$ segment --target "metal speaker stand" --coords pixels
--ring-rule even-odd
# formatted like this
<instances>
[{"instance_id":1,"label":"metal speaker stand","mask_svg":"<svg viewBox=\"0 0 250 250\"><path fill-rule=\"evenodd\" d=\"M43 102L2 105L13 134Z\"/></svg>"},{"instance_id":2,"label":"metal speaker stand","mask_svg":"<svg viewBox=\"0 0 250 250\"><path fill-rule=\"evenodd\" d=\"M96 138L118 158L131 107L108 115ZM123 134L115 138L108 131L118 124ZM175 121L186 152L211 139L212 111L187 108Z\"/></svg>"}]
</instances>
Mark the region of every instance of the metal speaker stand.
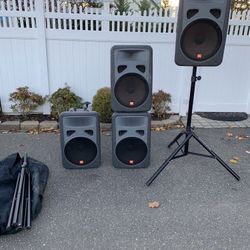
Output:
<instances>
[{"instance_id":1,"label":"metal speaker stand","mask_svg":"<svg viewBox=\"0 0 250 250\"><path fill-rule=\"evenodd\" d=\"M174 143L178 143L178 146L173 152L163 163L159 168L153 175L146 183L147 186L150 186L152 183L171 161L178 158L186 156L189 154L195 155L212 158L217 160L226 170L234 176L236 180L240 181L240 176L235 173L221 158L204 143L199 138L194 132L192 126L191 128L192 117L193 105L195 89L195 85L197 81L201 80L201 76L197 76L197 66L194 66L191 81L191 88L190 92L189 105L187 122L186 129L178 134L175 138L168 146L169 149ZM210 154L208 155L202 154L189 151L189 141L192 137L194 139ZM177 141L184 136L185 139L180 143ZM177 155L181 150L182 154Z\"/></svg>"}]
</instances>

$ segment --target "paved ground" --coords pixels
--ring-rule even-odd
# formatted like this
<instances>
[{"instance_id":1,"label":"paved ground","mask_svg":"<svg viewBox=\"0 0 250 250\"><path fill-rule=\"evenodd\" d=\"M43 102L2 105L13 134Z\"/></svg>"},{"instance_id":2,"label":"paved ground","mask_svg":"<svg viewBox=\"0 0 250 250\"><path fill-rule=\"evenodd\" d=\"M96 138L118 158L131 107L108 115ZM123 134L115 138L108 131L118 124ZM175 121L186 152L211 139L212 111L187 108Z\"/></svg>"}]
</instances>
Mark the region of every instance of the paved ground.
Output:
<instances>
[{"instance_id":1,"label":"paved ground","mask_svg":"<svg viewBox=\"0 0 250 250\"><path fill-rule=\"evenodd\" d=\"M210 249L249 249L250 241L250 155L245 152L250 150L250 139L243 139L244 135L250 135L250 128L243 129L197 129L197 134L228 162L233 157L239 157L238 164L231 166L241 175L242 179L239 183L226 171L212 159L190 156L172 162L170 169L164 170L151 187L145 187L145 182L153 173L171 151L166 148L167 143L177 134L178 130L152 133L152 163L148 169L138 170L122 170L114 169L111 165L111 136L102 135L102 149L103 163L101 167L95 170L77 171L63 169L60 163L59 136L54 134L48 134L30 135L22 133L10 134L0 134L0 159L17 150L22 153L27 150L30 156L46 163L50 169L50 176L45 195L43 209L38 218L34 221L32 230L9 236L0 236L0 249L37 249L88 249L116 250L121 249ZM162 205L157 209L148 209L148 201L159 201ZM199 151L199 147L193 142L192 149ZM229 139L226 135L228 131L234 135Z\"/></svg>"},{"instance_id":2,"label":"paved ground","mask_svg":"<svg viewBox=\"0 0 250 250\"><path fill-rule=\"evenodd\" d=\"M250 127L250 116L248 116L248 119L241 121L230 122L226 121L220 121L208 119L202 117L198 115L194 114L192 117L192 126L196 128L231 128L245 128ZM181 119L184 124L186 124L187 117L182 117Z\"/></svg>"}]
</instances>

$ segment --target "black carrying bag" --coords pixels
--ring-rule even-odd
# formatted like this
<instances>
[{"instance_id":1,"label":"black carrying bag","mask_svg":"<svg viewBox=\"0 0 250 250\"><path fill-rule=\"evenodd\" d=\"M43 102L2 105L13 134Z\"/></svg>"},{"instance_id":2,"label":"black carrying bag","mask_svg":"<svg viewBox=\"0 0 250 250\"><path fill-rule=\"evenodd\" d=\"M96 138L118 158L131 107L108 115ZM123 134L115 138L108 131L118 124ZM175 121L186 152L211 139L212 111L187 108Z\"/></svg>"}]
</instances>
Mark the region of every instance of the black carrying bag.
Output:
<instances>
[{"instance_id":1,"label":"black carrying bag","mask_svg":"<svg viewBox=\"0 0 250 250\"><path fill-rule=\"evenodd\" d=\"M14 193L18 175L20 171L23 160L20 156L18 152L14 154L10 155L1 161L0 162L0 234L12 233L16 233L16 230L6 231L6 228L13 198ZM46 186L49 174L49 170L47 166L43 163L29 157L27 159L28 166L27 167L31 174L31 220L35 219L40 212L42 208L42 204L43 196Z\"/></svg>"}]
</instances>

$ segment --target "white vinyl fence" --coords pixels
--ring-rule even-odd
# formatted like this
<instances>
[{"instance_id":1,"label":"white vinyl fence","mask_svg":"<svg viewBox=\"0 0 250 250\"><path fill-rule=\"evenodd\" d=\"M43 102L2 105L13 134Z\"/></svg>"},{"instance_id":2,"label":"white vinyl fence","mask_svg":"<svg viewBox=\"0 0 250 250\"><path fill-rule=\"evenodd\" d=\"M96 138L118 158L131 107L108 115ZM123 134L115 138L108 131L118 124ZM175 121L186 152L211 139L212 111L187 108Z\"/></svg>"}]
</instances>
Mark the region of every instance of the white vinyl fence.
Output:
<instances>
[{"instance_id":1,"label":"white vinyl fence","mask_svg":"<svg viewBox=\"0 0 250 250\"><path fill-rule=\"evenodd\" d=\"M93 96L99 88L110 85L110 50L113 45L120 44L144 44L151 45L153 49L153 87L154 91L161 89L168 92L172 95L172 111L182 115L186 114L189 92L191 71L191 67L179 67L174 64L174 57L176 22L177 9L171 9L164 11L144 13L135 12L130 14L116 13L109 8L109 2L105 2L102 9L85 8L62 4L58 1L18 0L0 0L0 95L3 111L10 112L9 94L21 86L29 86L30 90L43 95L49 95L67 83L76 94L80 96L86 101L92 101ZM198 69L203 79L197 85L197 89L195 101L195 111L238 111L250 113L250 11L241 13L231 12L227 42L223 64L218 67L204 67ZM49 113L49 105L45 105L40 111Z\"/></svg>"}]
</instances>

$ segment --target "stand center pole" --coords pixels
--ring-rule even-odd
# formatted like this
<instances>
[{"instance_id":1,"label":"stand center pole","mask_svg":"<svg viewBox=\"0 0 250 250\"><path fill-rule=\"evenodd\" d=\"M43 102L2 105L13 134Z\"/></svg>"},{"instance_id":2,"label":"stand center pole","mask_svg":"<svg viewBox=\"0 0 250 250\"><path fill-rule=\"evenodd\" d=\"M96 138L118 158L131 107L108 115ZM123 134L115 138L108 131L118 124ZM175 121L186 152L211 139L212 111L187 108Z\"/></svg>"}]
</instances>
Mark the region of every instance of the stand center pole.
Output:
<instances>
[{"instance_id":1,"label":"stand center pole","mask_svg":"<svg viewBox=\"0 0 250 250\"><path fill-rule=\"evenodd\" d=\"M193 66L193 68L191 80L191 85L189 101L188 115L187 118L186 131L191 131L192 115L193 111L193 107L194 99L195 89L196 81L201 79L201 76L197 77L197 66ZM184 153L186 155L188 154L189 146L189 141L185 144Z\"/></svg>"}]
</instances>

